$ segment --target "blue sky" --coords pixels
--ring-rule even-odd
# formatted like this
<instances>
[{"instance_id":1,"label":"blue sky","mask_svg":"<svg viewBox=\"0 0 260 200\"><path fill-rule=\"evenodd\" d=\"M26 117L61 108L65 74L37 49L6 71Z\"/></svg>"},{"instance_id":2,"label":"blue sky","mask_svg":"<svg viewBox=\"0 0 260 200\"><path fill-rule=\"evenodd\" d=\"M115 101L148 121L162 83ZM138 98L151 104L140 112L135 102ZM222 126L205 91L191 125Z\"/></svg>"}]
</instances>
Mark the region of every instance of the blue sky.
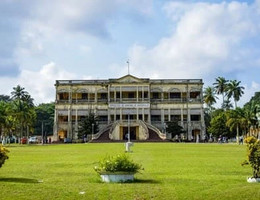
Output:
<instances>
[{"instance_id":1,"label":"blue sky","mask_svg":"<svg viewBox=\"0 0 260 200\"><path fill-rule=\"evenodd\" d=\"M138 77L147 78L202 78L206 86L211 85L217 76L240 80L246 89L243 97L240 102L241 106L250 99L254 92L260 91L260 0L238 1L203 0L199 1L193 0L180 1L154 0L54 0L0 0L0 7L0 94L10 94L12 88L18 84L22 85L30 93L37 103L55 101L55 91L54 84L56 79L100 79L115 78L125 75L127 71L126 61L130 59L130 73Z\"/></svg>"}]
</instances>

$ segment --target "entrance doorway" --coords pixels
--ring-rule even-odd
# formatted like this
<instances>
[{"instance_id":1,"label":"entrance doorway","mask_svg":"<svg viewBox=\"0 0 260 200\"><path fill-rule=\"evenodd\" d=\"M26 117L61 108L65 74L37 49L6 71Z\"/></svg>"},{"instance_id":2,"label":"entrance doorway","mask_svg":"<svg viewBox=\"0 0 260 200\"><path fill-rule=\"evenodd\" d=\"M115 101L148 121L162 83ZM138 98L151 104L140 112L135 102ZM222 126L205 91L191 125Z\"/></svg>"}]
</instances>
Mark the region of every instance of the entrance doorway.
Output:
<instances>
[{"instance_id":1,"label":"entrance doorway","mask_svg":"<svg viewBox=\"0 0 260 200\"><path fill-rule=\"evenodd\" d=\"M192 135L193 139L191 139L195 142L199 142L200 140L200 130L198 129L193 129L192 131Z\"/></svg>"},{"instance_id":2,"label":"entrance doorway","mask_svg":"<svg viewBox=\"0 0 260 200\"><path fill-rule=\"evenodd\" d=\"M60 141L64 141L64 140L67 136L67 130L60 130L58 133L59 142Z\"/></svg>"},{"instance_id":3,"label":"entrance doorway","mask_svg":"<svg viewBox=\"0 0 260 200\"><path fill-rule=\"evenodd\" d=\"M136 131L137 127L130 127L130 140L136 140ZM128 127L123 127L123 138L121 139L128 140Z\"/></svg>"}]
</instances>

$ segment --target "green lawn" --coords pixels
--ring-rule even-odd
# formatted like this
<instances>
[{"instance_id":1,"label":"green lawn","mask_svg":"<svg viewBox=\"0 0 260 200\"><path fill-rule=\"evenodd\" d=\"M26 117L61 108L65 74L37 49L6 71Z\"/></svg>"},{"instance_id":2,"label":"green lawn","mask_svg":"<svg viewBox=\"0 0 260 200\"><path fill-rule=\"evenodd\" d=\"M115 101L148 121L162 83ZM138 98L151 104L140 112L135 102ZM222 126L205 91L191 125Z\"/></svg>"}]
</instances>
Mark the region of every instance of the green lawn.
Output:
<instances>
[{"instance_id":1,"label":"green lawn","mask_svg":"<svg viewBox=\"0 0 260 200\"><path fill-rule=\"evenodd\" d=\"M44 199L48 200L55 199L67 199L71 200L78 199L112 199L129 200L134 199L138 200L149 199L235 199L260 199L260 184L250 184L246 182L246 178L251 175L251 169L248 167L243 167L239 164L245 159L246 151L245 146L240 146L233 144L187 144L165 143L134 143L133 152L129 154L134 161L142 164L145 169L142 174L136 174L137 182L133 183L117 184L102 183L93 169L97 161L107 155L115 155L124 152L124 143L102 144L91 144L56 145L14 146L9 147L9 158L0 170L0 199L8 200L9 199ZM85 194L80 194L80 192L85 192Z\"/></svg>"}]
</instances>

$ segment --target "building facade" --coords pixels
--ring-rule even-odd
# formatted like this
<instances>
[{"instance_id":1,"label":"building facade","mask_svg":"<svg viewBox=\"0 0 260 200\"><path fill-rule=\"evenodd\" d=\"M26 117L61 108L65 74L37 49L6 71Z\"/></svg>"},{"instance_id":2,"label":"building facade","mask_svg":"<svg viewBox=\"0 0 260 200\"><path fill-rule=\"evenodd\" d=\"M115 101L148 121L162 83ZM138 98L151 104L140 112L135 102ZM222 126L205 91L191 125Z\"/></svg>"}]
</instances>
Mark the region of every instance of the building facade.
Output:
<instances>
[{"instance_id":1,"label":"building facade","mask_svg":"<svg viewBox=\"0 0 260 200\"><path fill-rule=\"evenodd\" d=\"M98 116L99 122L99 132L93 134L93 139L104 138L111 140L123 140L127 138L129 131L131 140L137 140L162 139L171 138L171 133L166 133L167 122L175 120L181 125L186 132L182 135L188 140L198 141L204 139L205 133L205 129L202 92L203 83L201 79L156 79L138 78L131 75L127 75L117 79L99 80L57 80L55 85L56 89L56 97L54 127L54 137L57 141L65 138L78 139L78 129L80 120L91 112Z\"/></svg>"}]
</instances>

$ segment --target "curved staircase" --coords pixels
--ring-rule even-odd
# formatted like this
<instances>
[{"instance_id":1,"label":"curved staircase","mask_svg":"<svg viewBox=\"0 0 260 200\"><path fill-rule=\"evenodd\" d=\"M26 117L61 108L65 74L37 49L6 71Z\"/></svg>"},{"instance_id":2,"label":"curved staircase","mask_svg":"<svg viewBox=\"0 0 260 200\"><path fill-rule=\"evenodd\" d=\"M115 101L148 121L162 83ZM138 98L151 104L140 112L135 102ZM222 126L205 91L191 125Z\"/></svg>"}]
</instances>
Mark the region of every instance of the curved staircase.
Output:
<instances>
[{"instance_id":1,"label":"curved staircase","mask_svg":"<svg viewBox=\"0 0 260 200\"><path fill-rule=\"evenodd\" d=\"M135 140L138 142L161 142L166 141L166 135L160 132L160 130L154 126L150 124L140 120L137 121L140 127L141 125L145 130L145 132L146 136L144 140ZM94 135L93 134L93 139L91 142L99 143L106 142L124 142L124 140L114 140L110 139L113 138L112 135L111 135L114 130L116 126L120 125L119 121L114 121L116 122L111 123L104 127L104 128Z\"/></svg>"}]
</instances>

